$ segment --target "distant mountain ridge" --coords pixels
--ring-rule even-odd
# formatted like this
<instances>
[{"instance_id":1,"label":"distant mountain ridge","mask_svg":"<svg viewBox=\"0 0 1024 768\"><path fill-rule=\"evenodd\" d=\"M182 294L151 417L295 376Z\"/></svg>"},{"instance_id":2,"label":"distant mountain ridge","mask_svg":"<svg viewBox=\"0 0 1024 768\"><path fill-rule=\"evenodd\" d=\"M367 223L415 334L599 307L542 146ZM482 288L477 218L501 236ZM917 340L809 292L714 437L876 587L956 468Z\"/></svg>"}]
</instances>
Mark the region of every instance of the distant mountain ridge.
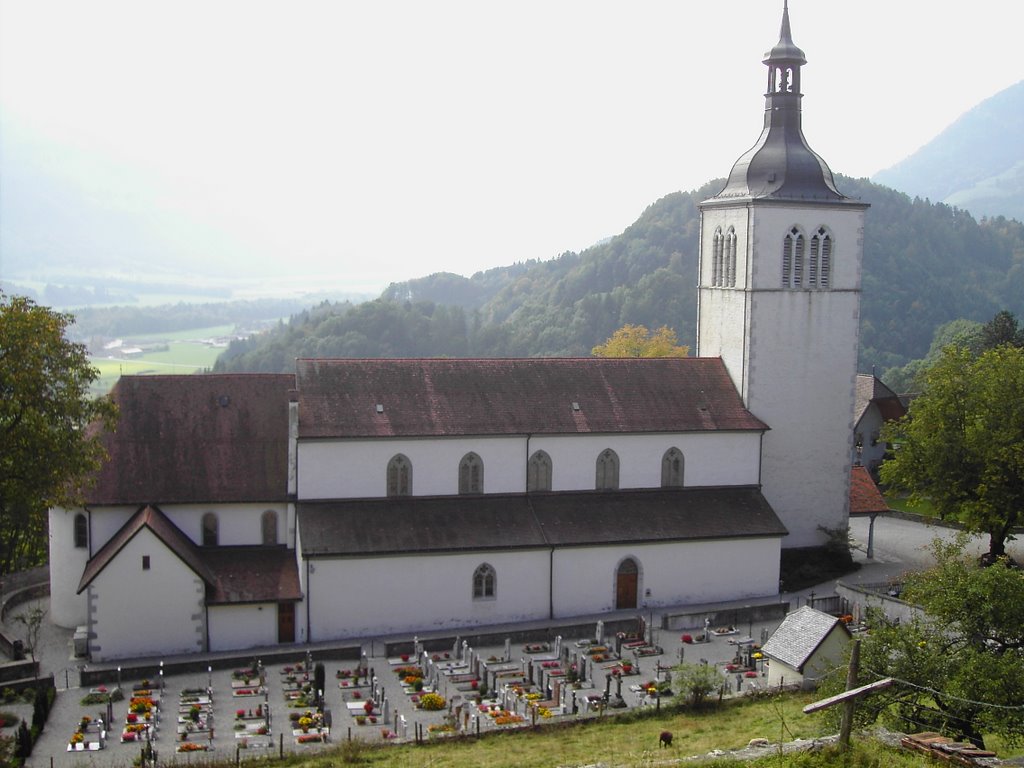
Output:
<instances>
[{"instance_id":1,"label":"distant mountain ridge","mask_svg":"<svg viewBox=\"0 0 1024 768\"><path fill-rule=\"evenodd\" d=\"M966 113L929 143L901 162L876 174L871 180L912 195L968 209L976 217L1001 215L1024 222L1024 79L981 103Z\"/></svg>"}]
</instances>

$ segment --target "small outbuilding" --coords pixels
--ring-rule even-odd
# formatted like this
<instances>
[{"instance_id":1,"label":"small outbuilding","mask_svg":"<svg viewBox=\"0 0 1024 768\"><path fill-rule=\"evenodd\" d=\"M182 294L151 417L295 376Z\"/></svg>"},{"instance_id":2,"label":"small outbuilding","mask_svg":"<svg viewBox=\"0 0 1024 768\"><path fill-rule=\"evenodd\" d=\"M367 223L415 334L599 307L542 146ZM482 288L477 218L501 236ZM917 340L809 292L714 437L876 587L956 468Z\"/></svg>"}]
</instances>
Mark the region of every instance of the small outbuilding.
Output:
<instances>
[{"instance_id":1,"label":"small outbuilding","mask_svg":"<svg viewBox=\"0 0 1024 768\"><path fill-rule=\"evenodd\" d=\"M845 624L837 617L822 612L808 606L804 606L788 614L782 623L764 645L762 652L768 661L768 685L773 686L800 684L803 689L814 689L822 678L837 666L842 664L846 647L852 636Z\"/></svg>"}]
</instances>

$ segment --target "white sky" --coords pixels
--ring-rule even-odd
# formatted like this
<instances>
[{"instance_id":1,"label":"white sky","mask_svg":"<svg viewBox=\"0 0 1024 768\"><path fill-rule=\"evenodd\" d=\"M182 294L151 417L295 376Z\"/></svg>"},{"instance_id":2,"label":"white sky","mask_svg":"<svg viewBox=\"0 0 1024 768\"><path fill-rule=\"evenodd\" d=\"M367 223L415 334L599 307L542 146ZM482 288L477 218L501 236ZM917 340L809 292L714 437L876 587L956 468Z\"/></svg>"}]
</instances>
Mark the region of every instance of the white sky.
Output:
<instances>
[{"instance_id":1,"label":"white sky","mask_svg":"<svg viewBox=\"0 0 1024 768\"><path fill-rule=\"evenodd\" d=\"M760 132L766 74L760 58L777 41L783 0L534 1L454 0L103 1L0 0L0 151L8 156L30 143L57 158L50 171L75 185L85 200L143 218L157 210L183 223L174 247L215 253L224 242L297 273L342 275L355 287L379 289L388 283L443 270L465 274L530 258L546 259L620 232L657 198L725 175ZM803 71L804 132L810 144L839 174L869 176L916 151L967 110L1024 77L1020 45L1024 6L1020 2L929 0L790 0L793 37L809 59Z\"/></svg>"}]
</instances>

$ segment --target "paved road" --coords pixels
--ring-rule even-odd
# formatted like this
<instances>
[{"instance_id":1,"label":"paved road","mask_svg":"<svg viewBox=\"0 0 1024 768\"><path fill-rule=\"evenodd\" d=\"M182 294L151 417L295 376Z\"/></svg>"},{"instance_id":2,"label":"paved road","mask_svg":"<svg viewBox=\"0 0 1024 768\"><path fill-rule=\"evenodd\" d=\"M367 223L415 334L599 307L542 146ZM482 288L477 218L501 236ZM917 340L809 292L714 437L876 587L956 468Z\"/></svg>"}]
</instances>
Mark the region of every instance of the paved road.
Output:
<instances>
[{"instance_id":1,"label":"paved road","mask_svg":"<svg viewBox=\"0 0 1024 768\"><path fill-rule=\"evenodd\" d=\"M217 757L233 757L241 741L235 737L236 711L268 707L271 713L271 738L254 737L247 740L252 746L264 740L289 752L319 748L297 744L290 728L283 727L292 711L285 701L283 664L265 669L266 691L262 696L233 697L231 670L194 674L168 675L164 681L162 722L155 745L163 762L174 754L177 743L177 711L180 693L185 689L213 689L214 731L212 741L208 732L193 735L191 740L213 746ZM121 743L119 737L127 711L127 701L114 705L114 729L105 749L99 752L69 753L66 744L83 715L97 718L104 707L79 704L87 692L78 686L78 662L70 657L70 633L47 625L40 644L39 655L44 671L54 671L59 692L57 701L46 728L28 763L31 768L53 766L128 766L139 753L139 744ZM333 741L353 736L379 742L385 731L395 731L396 716L405 719L406 727L398 727L399 736L412 738L417 723L425 727L442 724L445 713L427 713L415 708L392 670L398 661L373 654L374 645L367 644L367 664L377 673L379 701L382 692L389 702L386 722L382 711L377 710L378 723L359 725L350 711L373 695L368 685L340 687L334 673L355 663L328 662L326 701L333 714ZM948 540L957 534L950 529L893 518L877 518L874 533L874 558L868 561L864 552L868 538L868 519L854 519L850 527L862 568L844 580L859 583L884 582L909 570L925 567L930 563L928 545L937 536ZM629 693L629 683L654 678L657 664L669 666L679 659L681 645L679 632L658 631L656 641L664 650L663 656L639 658L640 675L624 679L623 696L632 706L640 703L641 697ZM719 637L706 644L684 646L686 661L703 658L714 664L730 661L737 653L731 637ZM606 672L599 664L592 686L579 691L580 702L586 695L604 693ZM450 697L468 697L471 691L457 691L456 678L440 678L439 689ZM755 624L741 630L757 639L776 628L778 621ZM474 649L481 659L504 656L505 646ZM531 658L522 645L512 647L511 660L526 666ZM784 596L794 608L804 603L810 590ZM975 537L970 547L979 554L987 549L987 542ZM1010 552L1024 562L1024 548L1012 543ZM813 588L818 595L832 594L832 583ZM30 707L2 706L30 718ZM298 648L292 666L304 662L303 650ZM482 729L494 727L490 718L480 717ZM573 650L577 638L564 638L564 645ZM152 677L159 690L158 670L155 663ZM122 680L125 690L139 680ZM17 636L22 633L8 622L8 627ZM252 749L242 755L255 754L265 750ZM188 755L177 755L182 763L188 762ZM14 613L31 608L32 602Z\"/></svg>"}]
</instances>

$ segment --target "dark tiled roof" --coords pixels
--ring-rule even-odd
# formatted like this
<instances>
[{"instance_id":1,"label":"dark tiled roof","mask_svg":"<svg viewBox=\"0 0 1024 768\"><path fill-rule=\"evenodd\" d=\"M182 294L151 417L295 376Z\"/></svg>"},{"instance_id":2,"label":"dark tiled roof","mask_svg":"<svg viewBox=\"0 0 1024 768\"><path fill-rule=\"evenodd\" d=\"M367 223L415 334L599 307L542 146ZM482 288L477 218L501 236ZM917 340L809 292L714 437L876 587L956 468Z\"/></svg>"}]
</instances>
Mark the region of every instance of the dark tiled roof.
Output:
<instances>
[{"instance_id":1,"label":"dark tiled roof","mask_svg":"<svg viewBox=\"0 0 1024 768\"><path fill-rule=\"evenodd\" d=\"M470 496L418 497L306 503L298 504L299 527L305 553L312 556L385 554L587 546L617 543L694 540L748 537L781 537L788 533L757 487L695 489L569 492Z\"/></svg>"},{"instance_id":2,"label":"dark tiled roof","mask_svg":"<svg viewBox=\"0 0 1024 768\"><path fill-rule=\"evenodd\" d=\"M879 379L871 374L858 374L856 381L855 410L854 425L859 423L869 405L874 401L879 410L884 421L891 421L901 418L906 412L906 408L898 396Z\"/></svg>"},{"instance_id":3,"label":"dark tiled roof","mask_svg":"<svg viewBox=\"0 0 1024 768\"><path fill-rule=\"evenodd\" d=\"M78 589L80 593L111 562L131 539L145 527L150 530L211 588L208 593L208 604L228 604L301 600L301 594L295 552L284 547L199 547L159 510L150 505L135 513L87 564Z\"/></svg>"},{"instance_id":4,"label":"dark tiled roof","mask_svg":"<svg viewBox=\"0 0 1024 768\"><path fill-rule=\"evenodd\" d=\"M88 562L82 576L78 589L80 594L93 580L117 555L132 538L146 527L151 531L194 572L208 584L214 583L214 575L203 560L198 547L157 508L150 506L146 506L135 513L103 546Z\"/></svg>"},{"instance_id":5,"label":"dark tiled roof","mask_svg":"<svg viewBox=\"0 0 1024 768\"><path fill-rule=\"evenodd\" d=\"M837 627L849 638L849 630L835 617L804 605L797 610L788 614L782 623L765 644L762 650L769 658L778 660L802 673L804 666L833 629Z\"/></svg>"},{"instance_id":6,"label":"dark tiled roof","mask_svg":"<svg viewBox=\"0 0 1024 768\"><path fill-rule=\"evenodd\" d=\"M720 358L690 358L668 359L538 358L534 359L430 359L298 360L297 369L301 438L478 435L501 434L556 434L731 430L763 430L767 426L746 410Z\"/></svg>"},{"instance_id":7,"label":"dark tiled roof","mask_svg":"<svg viewBox=\"0 0 1024 768\"><path fill-rule=\"evenodd\" d=\"M876 514L888 511L889 507L874 480L867 469L860 465L856 465L851 468L850 499L850 515L865 515Z\"/></svg>"},{"instance_id":8,"label":"dark tiled roof","mask_svg":"<svg viewBox=\"0 0 1024 768\"><path fill-rule=\"evenodd\" d=\"M148 503L270 501L287 498L288 391L295 386L293 375L242 374L238 375L127 376L121 378L110 393L120 409L117 429L103 438L109 455L87 497L90 504L144 504Z\"/></svg>"},{"instance_id":9,"label":"dark tiled roof","mask_svg":"<svg viewBox=\"0 0 1024 768\"><path fill-rule=\"evenodd\" d=\"M216 582L208 598L208 604L229 604L263 602L297 601L302 598L295 552L283 546L273 547L222 547L201 549L200 554L214 576Z\"/></svg>"}]
</instances>

